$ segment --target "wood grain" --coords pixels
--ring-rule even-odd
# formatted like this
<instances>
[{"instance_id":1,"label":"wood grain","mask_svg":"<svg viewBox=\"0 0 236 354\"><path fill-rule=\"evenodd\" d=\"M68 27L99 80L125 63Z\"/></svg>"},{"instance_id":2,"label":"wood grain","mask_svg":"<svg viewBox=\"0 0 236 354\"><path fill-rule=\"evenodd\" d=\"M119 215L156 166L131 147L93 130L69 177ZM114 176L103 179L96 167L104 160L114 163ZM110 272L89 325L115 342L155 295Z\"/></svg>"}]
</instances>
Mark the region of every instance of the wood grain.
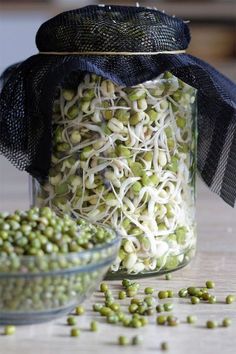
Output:
<instances>
[{"instance_id":1,"label":"wood grain","mask_svg":"<svg viewBox=\"0 0 236 354\"><path fill-rule=\"evenodd\" d=\"M197 208L198 224L198 252L193 262L187 267L173 274L173 280L167 281L162 277L145 278L140 280L141 288L140 295L143 288L150 285L157 290L172 289L177 293L180 288L191 285L202 286L206 280L211 279L216 282L216 288L217 304L212 305L208 304L190 305L189 300L174 298L174 313L181 319L181 324L177 327L162 327L155 324L155 316L150 318L150 324L141 330L108 325L101 318L96 316L91 310L91 303L101 301L101 294L96 292L91 300L86 301L86 315L78 318L78 326L81 330L81 338L70 338L69 333L70 329L66 324L66 318L62 318L56 321L40 325L18 327L15 336L1 336L0 354L55 354L73 354L77 353L88 354L96 353L100 354L133 353L161 353L160 346L161 341L168 341L170 348L169 353L180 354L235 354L236 350L236 303L229 305L224 304L225 296L230 293L236 294L236 239L235 235L236 225L235 210L223 203L220 198L210 193L200 180L198 180L198 204ZM26 174L18 171L4 159L0 157L0 210L11 210L28 207L28 178ZM141 347L130 346L121 348L116 344L118 335L126 334L129 338L141 332L145 341ZM227 316L231 317L233 321L232 327L209 330L204 327L207 319L214 319L220 322ZM97 318L99 322L99 330L96 334L89 331L89 323L92 318ZM196 314L198 318L198 323L192 327L184 321L189 314ZM115 281L108 284L116 296L120 286L120 282Z\"/></svg>"},{"instance_id":2,"label":"wood grain","mask_svg":"<svg viewBox=\"0 0 236 354\"><path fill-rule=\"evenodd\" d=\"M214 354L235 354L236 341L235 337L236 325L236 304L228 305L224 304L225 296L229 293L236 293L236 259L235 254L200 252L190 266L173 274L173 279L169 281L157 277L142 279L138 281L141 285L140 295L146 286L153 286L156 290L167 289L174 289L176 294L179 288L191 285L202 286L207 279L214 279L216 283L216 295L218 300L217 304L212 305L208 304L191 305L188 299L178 299L177 295L173 300L174 306L174 314L182 321L178 327L162 327L155 324L155 316L150 316L150 324L142 329L135 329L125 328L118 325L107 325L105 320L91 311L91 303L102 301L102 293L96 292L91 300L86 302L86 315L78 317L78 326L81 330L80 338L73 338L69 337L70 327L66 325L66 318L62 318L56 321L46 324L18 327L15 336L1 338L1 353L15 354L19 353L30 354L50 354L54 353L61 354L73 354L78 353L89 354L96 353L100 354L137 353L161 353L160 344L163 340L168 342L170 348L169 353L178 354ZM117 337L124 334L129 338L137 334L143 334L143 345L138 347L130 346L121 348L117 344ZM211 331L205 327L205 323L209 318L221 322L225 316L232 317L233 325L228 328L219 327ZM95 333L88 330L91 319L97 319L99 323L99 331ZM197 315L198 321L196 325L190 325L186 323L186 316L192 314ZM118 281L108 282L115 296L121 287ZM128 302L124 299L122 303Z\"/></svg>"}]
</instances>

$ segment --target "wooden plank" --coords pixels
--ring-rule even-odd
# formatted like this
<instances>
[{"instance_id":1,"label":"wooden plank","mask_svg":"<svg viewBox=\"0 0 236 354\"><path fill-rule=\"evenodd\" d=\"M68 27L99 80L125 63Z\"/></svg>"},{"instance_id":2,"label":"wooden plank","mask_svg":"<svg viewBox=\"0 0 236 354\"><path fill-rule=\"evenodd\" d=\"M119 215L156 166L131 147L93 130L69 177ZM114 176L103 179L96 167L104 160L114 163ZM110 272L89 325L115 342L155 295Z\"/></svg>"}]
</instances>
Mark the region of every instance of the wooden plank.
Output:
<instances>
[{"instance_id":1,"label":"wooden plank","mask_svg":"<svg viewBox=\"0 0 236 354\"><path fill-rule=\"evenodd\" d=\"M129 329L118 326L108 326L103 319L98 318L99 324L99 333L89 333L89 323L92 318L97 318L91 310L91 303L101 301L101 295L97 291L91 300L86 302L87 314L78 319L78 325L81 330L81 335L79 339L69 337L70 328L66 324L66 317L41 325L18 327L15 335L10 337L2 337L1 344L1 353L16 354L20 352L27 354L51 354L57 352L57 354L74 353L92 354L96 352L106 354L110 353L117 354L121 352L121 348L116 343L117 337L122 334L126 334L129 338L138 333L142 333L144 340L143 346L122 348L122 352L131 354L138 353L149 353L160 352L160 341L169 341L170 353L181 354L185 353L198 354L199 350L205 354L235 353L236 339L235 335L236 325L236 304L230 305L223 305L224 297L229 293L236 294L236 239L235 235L236 225L235 210L227 206L219 198L208 191L206 187L198 180L198 239L199 251L193 262L187 267L173 274L173 280L167 281L160 277L147 278L139 281L141 285L141 294L143 287L152 286L157 290L166 289L174 289L175 293L181 288L194 284L198 286L203 285L206 279L212 279L217 283L216 294L219 302L215 305L203 304L194 306L185 300L179 300L176 296L173 300L175 307L174 312L182 322L177 328L155 326L155 316L150 318L150 324L141 330ZM0 157L0 209L5 208L11 210L21 207L25 207L28 203L27 186L28 180L27 175L18 171L4 159ZM220 321L227 316L233 318L233 325L229 328L219 328L213 331L205 329L205 322L210 318ZM186 316L192 313L198 315L198 322L196 326L190 326L185 323ZM120 287L118 281L108 283L115 295Z\"/></svg>"},{"instance_id":2,"label":"wooden plank","mask_svg":"<svg viewBox=\"0 0 236 354\"><path fill-rule=\"evenodd\" d=\"M61 354L69 353L74 354L80 353L87 354L98 353L111 354L127 353L131 354L142 353L161 353L160 346L161 341L168 341L171 354L181 354L186 353L197 354L201 353L208 354L235 354L236 340L236 303L229 305L224 304L225 296L229 293L236 293L236 257L232 254L213 253L204 252L199 254L191 265L173 274L173 279L169 281L156 277L148 278L140 280L141 287L139 296L143 296L143 289L147 286L153 286L156 290L171 289L175 290L174 304L174 313L182 323L177 327L156 326L155 321L156 315L149 317L149 325L141 329L135 329L125 328L118 325L107 325L105 320L90 310L93 302L102 302L102 294L96 291L93 298L85 303L86 315L78 317L78 326L81 330L80 338L73 338L69 337L70 327L66 325L66 317L46 324L18 327L15 336L1 338L1 353L16 354L20 353L29 354L50 354L54 353ZM191 305L188 299L179 299L176 295L180 288L192 285L201 286L208 278L216 281L216 294L218 302L213 305L204 303L196 305ZM118 347L117 342L118 336L124 334L129 338L137 334L143 334L143 345L137 346ZM220 327L214 330L210 330L205 327L205 323L209 318L221 322L225 316L231 317L233 321L232 327L226 328ZM89 324L92 318L99 322L99 331L95 333L89 332ZM118 290L122 287L118 281L108 282L116 299ZM196 325L190 325L186 323L186 316L192 314L196 315L198 320ZM128 300L122 300L122 304L127 304Z\"/></svg>"}]
</instances>

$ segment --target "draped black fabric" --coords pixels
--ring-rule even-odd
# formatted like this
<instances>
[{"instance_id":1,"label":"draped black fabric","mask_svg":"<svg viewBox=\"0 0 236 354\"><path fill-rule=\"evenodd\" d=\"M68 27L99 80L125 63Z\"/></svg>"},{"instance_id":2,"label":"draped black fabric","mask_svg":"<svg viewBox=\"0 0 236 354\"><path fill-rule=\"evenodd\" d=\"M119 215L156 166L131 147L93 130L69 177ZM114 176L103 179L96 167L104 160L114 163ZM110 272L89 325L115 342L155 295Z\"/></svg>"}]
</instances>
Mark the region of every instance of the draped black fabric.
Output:
<instances>
[{"instance_id":1,"label":"draped black fabric","mask_svg":"<svg viewBox=\"0 0 236 354\"><path fill-rule=\"evenodd\" d=\"M62 84L70 87L78 84L86 72L94 73L121 85L130 86L153 79L165 71L169 71L182 80L198 90L198 169L203 179L212 190L217 193L230 205L234 206L236 194L236 85L209 65L199 59L187 54L171 54L127 56L122 55L53 55L37 54L7 69L1 78L0 109L0 152L4 155L18 168L26 171L39 180L45 179L49 171L51 159L52 131L52 107L57 86ZM187 48L190 40L189 29L183 21L156 10L139 7L107 6L88 6L83 8L63 13L44 23L37 32L36 41L39 52L107 51L112 52L149 52L182 50Z\"/></svg>"}]
</instances>

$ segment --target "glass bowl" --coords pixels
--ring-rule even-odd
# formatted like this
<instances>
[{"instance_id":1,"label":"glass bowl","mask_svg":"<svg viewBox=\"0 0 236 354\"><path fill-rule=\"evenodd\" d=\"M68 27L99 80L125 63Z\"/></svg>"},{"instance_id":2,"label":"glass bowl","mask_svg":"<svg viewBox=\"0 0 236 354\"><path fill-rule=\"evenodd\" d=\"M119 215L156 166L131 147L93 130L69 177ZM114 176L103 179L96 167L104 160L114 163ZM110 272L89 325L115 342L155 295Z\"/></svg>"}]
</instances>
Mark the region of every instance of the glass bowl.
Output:
<instances>
[{"instance_id":1,"label":"glass bowl","mask_svg":"<svg viewBox=\"0 0 236 354\"><path fill-rule=\"evenodd\" d=\"M0 255L0 324L28 324L49 321L68 313L75 307L90 296L105 275L111 264L115 261L120 244L120 237L112 230L108 230L114 234L112 240L106 243L84 251L76 253L60 254L40 256L10 256Z\"/></svg>"}]
</instances>

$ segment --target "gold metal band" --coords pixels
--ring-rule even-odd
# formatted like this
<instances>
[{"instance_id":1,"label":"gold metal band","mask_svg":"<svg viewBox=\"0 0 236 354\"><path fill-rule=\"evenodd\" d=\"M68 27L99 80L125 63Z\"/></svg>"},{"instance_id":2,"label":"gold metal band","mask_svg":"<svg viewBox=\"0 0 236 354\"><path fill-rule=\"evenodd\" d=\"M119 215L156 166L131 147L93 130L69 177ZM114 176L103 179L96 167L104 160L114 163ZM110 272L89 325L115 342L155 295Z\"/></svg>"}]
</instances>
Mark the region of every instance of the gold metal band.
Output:
<instances>
[{"instance_id":1,"label":"gold metal band","mask_svg":"<svg viewBox=\"0 0 236 354\"><path fill-rule=\"evenodd\" d=\"M148 52L108 52L92 51L72 52L40 52L37 54L50 55L116 55L130 56L137 55L150 55L169 54L182 54L186 52L186 50L174 50L172 51L168 51Z\"/></svg>"}]
</instances>

